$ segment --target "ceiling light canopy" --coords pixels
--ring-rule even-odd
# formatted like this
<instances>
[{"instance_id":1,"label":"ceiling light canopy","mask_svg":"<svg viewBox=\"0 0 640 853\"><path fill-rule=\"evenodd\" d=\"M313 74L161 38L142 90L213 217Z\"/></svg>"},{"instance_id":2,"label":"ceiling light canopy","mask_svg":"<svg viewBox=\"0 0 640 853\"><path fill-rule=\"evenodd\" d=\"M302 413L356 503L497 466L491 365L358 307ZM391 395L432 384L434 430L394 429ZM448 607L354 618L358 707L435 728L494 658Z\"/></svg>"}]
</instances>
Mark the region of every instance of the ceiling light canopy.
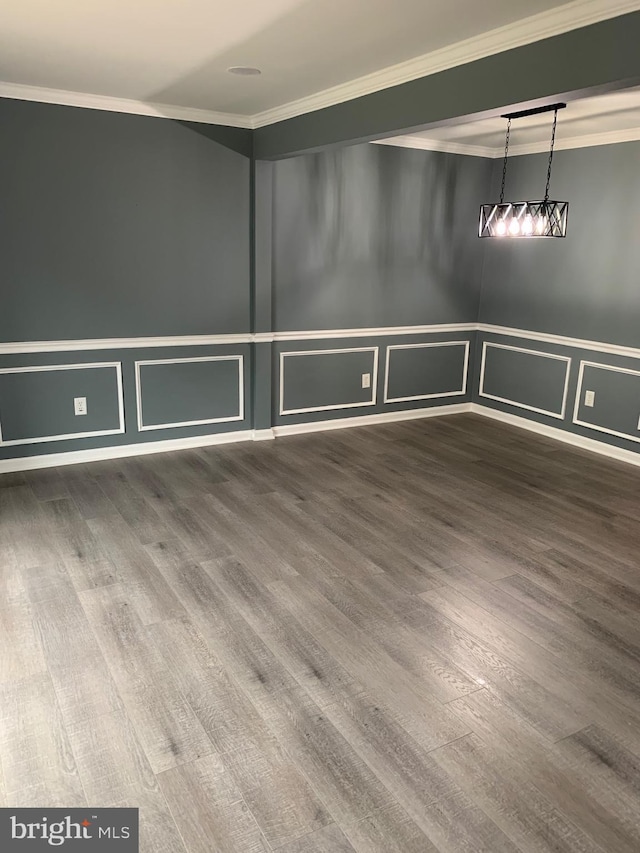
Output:
<instances>
[{"instance_id":1,"label":"ceiling light canopy","mask_svg":"<svg viewBox=\"0 0 640 853\"><path fill-rule=\"evenodd\" d=\"M558 110L563 108L567 105L563 103L507 114L502 117L508 119L506 135L500 201L496 203L482 204L480 210L479 237L535 238L566 237L569 202L564 201L550 200L549 195L552 164L554 149ZM548 111L554 112L546 185L544 199L513 202L505 202L504 197L511 126L512 119L543 113Z\"/></svg>"}]
</instances>

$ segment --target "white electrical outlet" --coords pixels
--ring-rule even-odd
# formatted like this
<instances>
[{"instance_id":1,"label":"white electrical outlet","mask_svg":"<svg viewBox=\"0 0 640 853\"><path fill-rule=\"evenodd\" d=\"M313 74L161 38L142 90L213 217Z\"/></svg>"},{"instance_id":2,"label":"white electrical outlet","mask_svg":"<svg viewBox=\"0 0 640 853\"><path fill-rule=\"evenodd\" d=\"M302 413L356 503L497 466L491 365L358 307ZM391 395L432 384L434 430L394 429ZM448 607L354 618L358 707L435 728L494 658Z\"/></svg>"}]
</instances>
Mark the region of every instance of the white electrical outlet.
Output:
<instances>
[{"instance_id":1,"label":"white electrical outlet","mask_svg":"<svg viewBox=\"0 0 640 853\"><path fill-rule=\"evenodd\" d=\"M75 397L74 400L74 413L76 416L87 415L87 401L86 397Z\"/></svg>"},{"instance_id":2,"label":"white electrical outlet","mask_svg":"<svg viewBox=\"0 0 640 853\"><path fill-rule=\"evenodd\" d=\"M371 384L371 374L367 373L363 373L362 376L362 387L363 389L370 388Z\"/></svg>"},{"instance_id":3,"label":"white electrical outlet","mask_svg":"<svg viewBox=\"0 0 640 853\"><path fill-rule=\"evenodd\" d=\"M593 407L595 402L595 392L588 389L585 393L585 407Z\"/></svg>"}]
</instances>

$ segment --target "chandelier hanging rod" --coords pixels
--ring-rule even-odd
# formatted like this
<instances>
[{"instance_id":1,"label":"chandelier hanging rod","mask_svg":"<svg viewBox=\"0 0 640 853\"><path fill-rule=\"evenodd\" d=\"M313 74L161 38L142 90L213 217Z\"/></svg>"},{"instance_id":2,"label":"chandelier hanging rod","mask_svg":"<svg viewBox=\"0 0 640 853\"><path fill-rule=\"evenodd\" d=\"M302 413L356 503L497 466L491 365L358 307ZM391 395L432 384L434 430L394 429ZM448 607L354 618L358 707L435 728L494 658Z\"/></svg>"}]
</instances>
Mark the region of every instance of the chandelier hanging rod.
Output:
<instances>
[{"instance_id":1,"label":"chandelier hanging rod","mask_svg":"<svg viewBox=\"0 0 640 853\"><path fill-rule=\"evenodd\" d=\"M501 118L510 119L516 119L558 110L566 108L566 103L558 103L540 107L523 110L501 115Z\"/></svg>"}]
</instances>

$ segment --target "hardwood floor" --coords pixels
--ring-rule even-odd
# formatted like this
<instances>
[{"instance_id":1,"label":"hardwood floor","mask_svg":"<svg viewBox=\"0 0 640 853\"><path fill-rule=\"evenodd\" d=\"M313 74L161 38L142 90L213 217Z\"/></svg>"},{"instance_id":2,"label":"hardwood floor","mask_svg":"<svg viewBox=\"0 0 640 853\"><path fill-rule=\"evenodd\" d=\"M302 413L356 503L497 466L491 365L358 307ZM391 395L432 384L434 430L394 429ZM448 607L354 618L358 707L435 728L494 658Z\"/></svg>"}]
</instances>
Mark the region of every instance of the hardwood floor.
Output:
<instances>
[{"instance_id":1,"label":"hardwood floor","mask_svg":"<svg viewBox=\"0 0 640 853\"><path fill-rule=\"evenodd\" d=\"M8 806L139 806L143 853L355 853L496 853L542 851L636 853L640 848L640 471L473 415L440 418L40 471L0 476L0 559L2 578L0 669L0 804Z\"/></svg>"}]
</instances>

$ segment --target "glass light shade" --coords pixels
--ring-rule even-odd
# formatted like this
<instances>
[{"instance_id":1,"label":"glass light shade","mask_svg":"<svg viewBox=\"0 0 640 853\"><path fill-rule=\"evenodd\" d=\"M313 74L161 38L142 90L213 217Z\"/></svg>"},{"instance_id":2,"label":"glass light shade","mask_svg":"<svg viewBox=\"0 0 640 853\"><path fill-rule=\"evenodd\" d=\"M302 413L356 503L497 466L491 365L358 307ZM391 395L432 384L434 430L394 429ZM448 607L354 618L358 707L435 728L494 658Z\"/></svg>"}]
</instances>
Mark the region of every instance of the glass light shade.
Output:
<instances>
[{"instance_id":1,"label":"glass light shade","mask_svg":"<svg viewBox=\"0 0 640 853\"><path fill-rule=\"evenodd\" d=\"M566 236L569 202L548 200L546 201L531 201L509 202L482 205L480 209L479 237L507 237L511 239L528 239L562 237Z\"/></svg>"}]
</instances>

